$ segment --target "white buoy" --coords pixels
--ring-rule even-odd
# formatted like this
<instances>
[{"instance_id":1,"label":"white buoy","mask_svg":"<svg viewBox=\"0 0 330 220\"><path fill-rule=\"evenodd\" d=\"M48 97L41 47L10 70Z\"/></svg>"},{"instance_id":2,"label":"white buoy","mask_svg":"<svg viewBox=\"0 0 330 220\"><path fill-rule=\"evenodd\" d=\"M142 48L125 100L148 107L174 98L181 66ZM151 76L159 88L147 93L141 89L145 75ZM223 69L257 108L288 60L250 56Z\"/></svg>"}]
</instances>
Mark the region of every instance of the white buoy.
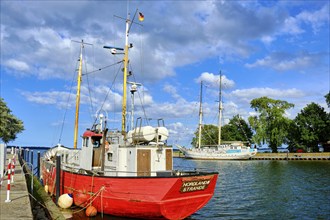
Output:
<instances>
[{"instance_id":1,"label":"white buoy","mask_svg":"<svg viewBox=\"0 0 330 220\"><path fill-rule=\"evenodd\" d=\"M66 209L72 206L73 202L73 199L71 194L63 194L59 197L58 202L59 207Z\"/></svg>"},{"instance_id":2,"label":"white buoy","mask_svg":"<svg viewBox=\"0 0 330 220\"><path fill-rule=\"evenodd\" d=\"M44 188L45 192L48 193L48 187L49 189L48 185L45 185Z\"/></svg>"}]
</instances>

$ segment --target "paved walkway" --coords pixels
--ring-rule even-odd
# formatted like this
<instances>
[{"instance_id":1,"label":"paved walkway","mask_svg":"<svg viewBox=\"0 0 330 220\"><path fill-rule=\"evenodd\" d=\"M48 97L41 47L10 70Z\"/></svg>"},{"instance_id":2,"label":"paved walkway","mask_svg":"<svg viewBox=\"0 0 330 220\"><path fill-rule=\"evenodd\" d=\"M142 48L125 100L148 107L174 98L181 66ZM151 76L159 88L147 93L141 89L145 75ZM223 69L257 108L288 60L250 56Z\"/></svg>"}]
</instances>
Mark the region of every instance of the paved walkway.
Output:
<instances>
[{"instance_id":1,"label":"paved walkway","mask_svg":"<svg viewBox=\"0 0 330 220\"><path fill-rule=\"evenodd\" d=\"M0 220L9 220L13 219L18 220L32 220L33 218L28 192L23 170L19 163L17 156L16 157L15 170L14 179L14 183L11 183L10 198L11 202L4 202L7 198L7 175L1 185L0 192ZM7 154L7 160L6 164L8 164L8 159L14 156L10 154Z\"/></svg>"}]
</instances>

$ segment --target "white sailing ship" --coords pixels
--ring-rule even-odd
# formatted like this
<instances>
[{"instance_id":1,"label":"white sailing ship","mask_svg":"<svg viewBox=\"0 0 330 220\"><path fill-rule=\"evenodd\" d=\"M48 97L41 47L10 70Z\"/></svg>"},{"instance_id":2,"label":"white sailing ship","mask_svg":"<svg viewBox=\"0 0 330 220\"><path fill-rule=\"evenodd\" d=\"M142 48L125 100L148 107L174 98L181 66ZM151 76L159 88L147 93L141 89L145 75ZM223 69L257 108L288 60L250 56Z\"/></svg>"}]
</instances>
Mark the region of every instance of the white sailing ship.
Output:
<instances>
[{"instance_id":1,"label":"white sailing ship","mask_svg":"<svg viewBox=\"0 0 330 220\"><path fill-rule=\"evenodd\" d=\"M218 145L201 145L202 117L202 82L201 84L200 97L199 120L198 137L197 146L192 148L188 148L178 145L177 146L182 153L184 154L185 158L194 159L198 159L221 160L242 160L249 159L257 154L257 149L246 146L241 142L234 142L227 144L221 143L221 131L222 109L222 97L221 92L222 76L220 71L220 78L219 101L219 105L218 128Z\"/></svg>"}]
</instances>

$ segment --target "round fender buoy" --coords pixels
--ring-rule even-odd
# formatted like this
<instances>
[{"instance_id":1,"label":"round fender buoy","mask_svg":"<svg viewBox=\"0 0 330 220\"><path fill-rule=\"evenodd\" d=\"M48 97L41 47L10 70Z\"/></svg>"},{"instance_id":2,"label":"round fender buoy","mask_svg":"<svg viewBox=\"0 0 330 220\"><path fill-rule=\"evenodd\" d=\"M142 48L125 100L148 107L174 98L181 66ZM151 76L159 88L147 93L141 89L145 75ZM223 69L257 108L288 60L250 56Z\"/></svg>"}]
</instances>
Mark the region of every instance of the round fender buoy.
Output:
<instances>
[{"instance_id":1,"label":"round fender buoy","mask_svg":"<svg viewBox=\"0 0 330 220\"><path fill-rule=\"evenodd\" d=\"M45 192L48 193L48 189L49 189L48 185L45 185L44 188Z\"/></svg>"},{"instance_id":2,"label":"round fender buoy","mask_svg":"<svg viewBox=\"0 0 330 220\"><path fill-rule=\"evenodd\" d=\"M63 194L59 197L58 202L59 207L66 209L67 208L71 207L73 203L73 199L71 194Z\"/></svg>"},{"instance_id":3,"label":"round fender buoy","mask_svg":"<svg viewBox=\"0 0 330 220\"><path fill-rule=\"evenodd\" d=\"M85 212L86 216L91 217L98 215L97 214L97 209L93 206L89 206L86 210Z\"/></svg>"},{"instance_id":4,"label":"round fender buoy","mask_svg":"<svg viewBox=\"0 0 330 220\"><path fill-rule=\"evenodd\" d=\"M80 192L75 193L73 194L74 202L75 205L81 207L86 207L87 205L88 200L90 196L86 193Z\"/></svg>"},{"instance_id":5,"label":"round fender buoy","mask_svg":"<svg viewBox=\"0 0 330 220\"><path fill-rule=\"evenodd\" d=\"M48 194L49 192L52 196L53 192L53 186L52 185L48 185Z\"/></svg>"}]
</instances>

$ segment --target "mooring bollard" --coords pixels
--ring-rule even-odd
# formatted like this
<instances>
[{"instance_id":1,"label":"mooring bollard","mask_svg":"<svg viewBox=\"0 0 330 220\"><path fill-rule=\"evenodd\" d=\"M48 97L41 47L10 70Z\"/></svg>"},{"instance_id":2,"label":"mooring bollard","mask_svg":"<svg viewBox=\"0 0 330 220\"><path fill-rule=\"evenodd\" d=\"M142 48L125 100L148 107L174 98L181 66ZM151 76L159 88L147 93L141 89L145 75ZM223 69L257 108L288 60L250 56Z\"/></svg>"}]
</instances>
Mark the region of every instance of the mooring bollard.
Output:
<instances>
[{"instance_id":1,"label":"mooring bollard","mask_svg":"<svg viewBox=\"0 0 330 220\"><path fill-rule=\"evenodd\" d=\"M38 151L37 154L37 176L39 180L40 178L40 151Z\"/></svg>"},{"instance_id":2,"label":"mooring bollard","mask_svg":"<svg viewBox=\"0 0 330 220\"><path fill-rule=\"evenodd\" d=\"M34 160L33 155L33 150L31 150L31 161L30 159L32 166L33 164L33 158ZM33 170L32 171L33 173Z\"/></svg>"},{"instance_id":3,"label":"mooring bollard","mask_svg":"<svg viewBox=\"0 0 330 220\"><path fill-rule=\"evenodd\" d=\"M21 159L24 160L25 160L25 152L24 148L20 148L21 152Z\"/></svg>"},{"instance_id":4,"label":"mooring bollard","mask_svg":"<svg viewBox=\"0 0 330 220\"><path fill-rule=\"evenodd\" d=\"M61 157L62 156L58 155L56 157L56 204L58 204L58 200L60 195L60 181L61 165Z\"/></svg>"},{"instance_id":5,"label":"mooring bollard","mask_svg":"<svg viewBox=\"0 0 330 220\"><path fill-rule=\"evenodd\" d=\"M26 159L26 160L24 161L29 162L29 158L30 154L29 153L29 149L27 147L26 152L27 152Z\"/></svg>"},{"instance_id":6,"label":"mooring bollard","mask_svg":"<svg viewBox=\"0 0 330 220\"><path fill-rule=\"evenodd\" d=\"M7 197L5 201L7 204L7 202L11 202L10 197L10 191L11 175L11 159L9 159L8 166L7 171L8 169L8 173L7 188Z\"/></svg>"}]
</instances>

